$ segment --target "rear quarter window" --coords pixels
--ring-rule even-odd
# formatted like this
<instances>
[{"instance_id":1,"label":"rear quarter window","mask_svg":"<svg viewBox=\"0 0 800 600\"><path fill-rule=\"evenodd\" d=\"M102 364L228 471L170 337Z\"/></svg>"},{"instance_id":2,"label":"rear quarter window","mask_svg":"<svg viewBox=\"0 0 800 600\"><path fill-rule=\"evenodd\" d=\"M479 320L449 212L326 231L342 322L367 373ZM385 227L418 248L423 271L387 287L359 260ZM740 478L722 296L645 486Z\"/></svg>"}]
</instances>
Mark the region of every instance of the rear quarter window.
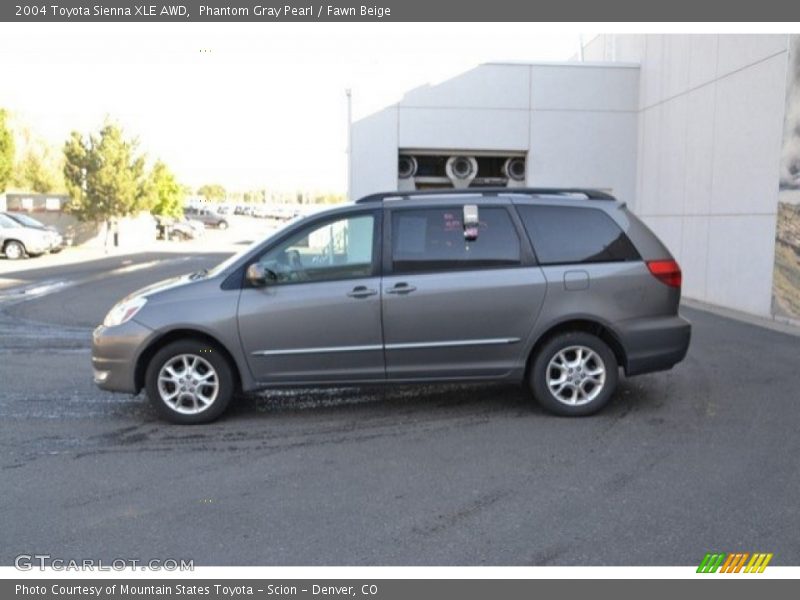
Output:
<instances>
[{"instance_id":1,"label":"rear quarter window","mask_svg":"<svg viewBox=\"0 0 800 600\"><path fill-rule=\"evenodd\" d=\"M601 210L581 207L541 206L517 206L518 210L527 233L534 247L539 263L543 265L610 262L639 261L641 257L631 241L614 220Z\"/></svg>"}]
</instances>

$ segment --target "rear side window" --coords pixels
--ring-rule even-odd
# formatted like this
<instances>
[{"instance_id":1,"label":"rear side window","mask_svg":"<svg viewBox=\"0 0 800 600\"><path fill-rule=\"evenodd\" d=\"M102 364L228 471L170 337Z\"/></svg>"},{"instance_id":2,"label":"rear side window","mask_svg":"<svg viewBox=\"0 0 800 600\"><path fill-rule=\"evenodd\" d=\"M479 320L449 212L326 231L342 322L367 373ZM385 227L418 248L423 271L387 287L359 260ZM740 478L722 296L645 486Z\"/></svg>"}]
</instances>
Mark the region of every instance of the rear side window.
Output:
<instances>
[{"instance_id":1,"label":"rear side window","mask_svg":"<svg viewBox=\"0 0 800 600\"><path fill-rule=\"evenodd\" d=\"M578 207L540 206L518 206L519 213L536 252L539 263L544 265L561 264L633 261L641 260L640 256L630 240L615 222L601 210Z\"/></svg>"},{"instance_id":2,"label":"rear side window","mask_svg":"<svg viewBox=\"0 0 800 600\"><path fill-rule=\"evenodd\" d=\"M504 208L479 208L480 227L477 240L468 242L464 238L462 208L457 207L394 211L392 215L392 270L397 273L452 270L514 266L520 264L520 241L508 211Z\"/></svg>"}]
</instances>

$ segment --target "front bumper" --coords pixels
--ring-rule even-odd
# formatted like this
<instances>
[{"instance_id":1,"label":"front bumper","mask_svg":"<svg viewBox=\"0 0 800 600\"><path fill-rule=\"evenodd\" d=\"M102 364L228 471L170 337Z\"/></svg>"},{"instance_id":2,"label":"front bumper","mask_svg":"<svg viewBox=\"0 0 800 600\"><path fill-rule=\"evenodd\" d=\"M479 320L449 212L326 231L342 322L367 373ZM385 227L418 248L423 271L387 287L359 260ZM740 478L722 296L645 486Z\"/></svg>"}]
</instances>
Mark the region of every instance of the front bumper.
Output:
<instances>
[{"instance_id":1,"label":"front bumper","mask_svg":"<svg viewBox=\"0 0 800 600\"><path fill-rule=\"evenodd\" d=\"M615 328L618 333L626 355L625 373L629 376L670 369L685 358L691 340L691 323L679 316L627 320L616 323Z\"/></svg>"},{"instance_id":2,"label":"front bumper","mask_svg":"<svg viewBox=\"0 0 800 600\"><path fill-rule=\"evenodd\" d=\"M154 331L132 319L120 325L113 327L98 326L93 332L92 341L92 365L94 373L94 381L101 389L118 392L136 393L138 391L135 379L137 359Z\"/></svg>"},{"instance_id":3,"label":"front bumper","mask_svg":"<svg viewBox=\"0 0 800 600\"><path fill-rule=\"evenodd\" d=\"M49 250L50 253L56 253L61 251L65 247L65 243L63 238L61 235L57 235L52 238Z\"/></svg>"},{"instance_id":4,"label":"front bumper","mask_svg":"<svg viewBox=\"0 0 800 600\"><path fill-rule=\"evenodd\" d=\"M49 252L51 245L50 240L43 242L42 241L32 242L25 244L25 249L28 254L37 256Z\"/></svg>"}]
</instances>

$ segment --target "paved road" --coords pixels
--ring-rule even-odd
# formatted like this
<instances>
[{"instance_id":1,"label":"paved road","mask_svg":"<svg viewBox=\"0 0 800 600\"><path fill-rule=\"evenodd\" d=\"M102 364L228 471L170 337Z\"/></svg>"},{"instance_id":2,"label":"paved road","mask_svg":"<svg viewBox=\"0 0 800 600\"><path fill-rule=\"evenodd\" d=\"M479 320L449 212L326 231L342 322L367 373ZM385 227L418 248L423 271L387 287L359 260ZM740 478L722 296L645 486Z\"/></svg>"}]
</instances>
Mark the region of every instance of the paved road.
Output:
<instances>
[{"instance_id":1,"label":"paved road","mask_svg":"<svg viewBox=\"0 0 800 600\"><path fill-rule=\"evenodd\" d=\"M52 267L26 273L28 294L5 290L0 295L0 564L10 564L16 554L38 552L64 558L193 558L198 565L270 564L357 565L561 565L696 564L707 550L775 552L774 564L800 564L800 339L686 308L695 329L688 359L671 372L624 380L608 409L591 419L562 419L545 414L517 387L493 386L312 390L264 393L240 398L228 418L205 427L178 427L159 422L144 398L102 393L91 384L89 331L118 297L150 281L214 264L221 256L170 254L110 258L68 269Z\"/></svg>"}]
</instances>

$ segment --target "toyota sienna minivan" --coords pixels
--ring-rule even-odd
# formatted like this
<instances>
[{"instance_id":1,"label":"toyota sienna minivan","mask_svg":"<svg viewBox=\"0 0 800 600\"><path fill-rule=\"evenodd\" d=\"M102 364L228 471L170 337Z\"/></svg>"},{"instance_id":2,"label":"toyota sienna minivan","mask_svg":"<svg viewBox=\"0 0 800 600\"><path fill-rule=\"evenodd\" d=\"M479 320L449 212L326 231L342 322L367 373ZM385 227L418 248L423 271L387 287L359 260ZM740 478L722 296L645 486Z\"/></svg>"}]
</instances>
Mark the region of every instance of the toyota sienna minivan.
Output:
<instances>
[{"instance_id":1,"label":"toyota sienna minivan","mask_svg":"<svg viewBox=\"0 0 800 600\"><path fill-rule=\"evenodd\" d=\"M661 241L620 202L607 193L593 190L505 189L376 194L299 220L213 268L145 287L116 304L93 334L94 381L103 389L136 394L143 388L162 417L177 423L203 423L221 416L236 392L274 386L317 386L355 384L484 381L523 382L543 408L556 414L573 416L593 414L610 401L622 368L627 376L669 369L684 358L690 341L690 324L678 315L682 271Z\"/></svg>"}]
</instances>

